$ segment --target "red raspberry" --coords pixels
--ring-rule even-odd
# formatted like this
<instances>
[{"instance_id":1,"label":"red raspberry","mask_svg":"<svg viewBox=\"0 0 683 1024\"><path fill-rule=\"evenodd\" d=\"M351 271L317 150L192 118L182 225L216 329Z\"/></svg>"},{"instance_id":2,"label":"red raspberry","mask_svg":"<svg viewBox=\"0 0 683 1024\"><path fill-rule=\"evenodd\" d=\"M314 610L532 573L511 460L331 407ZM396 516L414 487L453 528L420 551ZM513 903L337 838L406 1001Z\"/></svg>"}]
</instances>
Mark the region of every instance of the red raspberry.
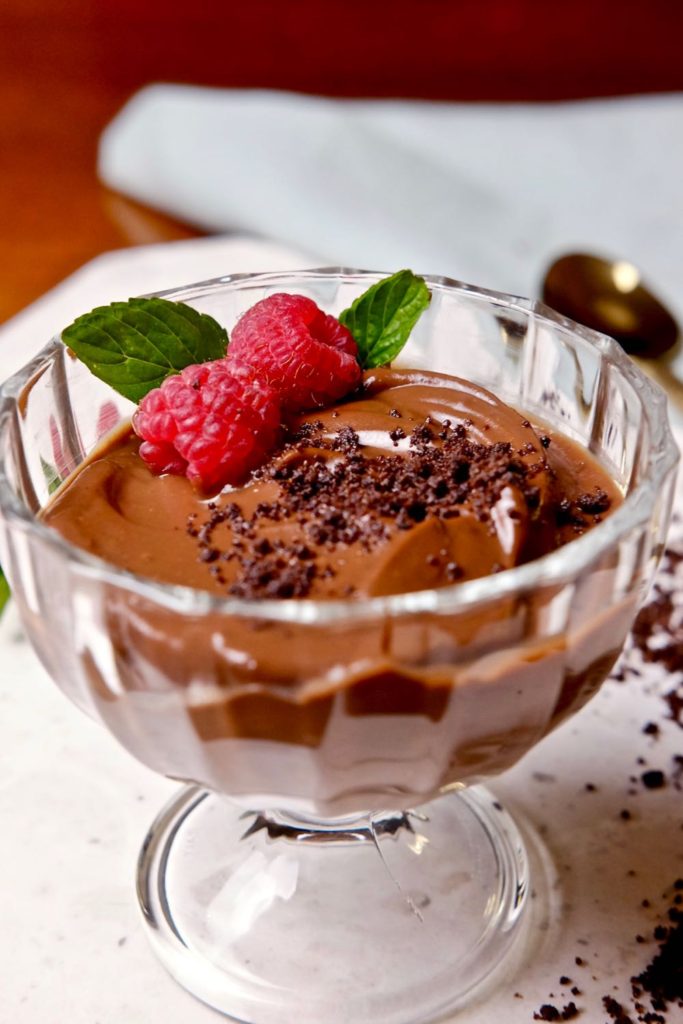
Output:
<instances>
[{"instance_id":1,"label":"red raspberry","mask_svg":"<svg viewBox=\"0 0 683 1024\"><path fill-rule=\"evenodd\" d=\"M226 484L241 484L252 469L261 464L276 444L281 420L279 399L275 391L265 383L254 378L253 372L235 360L221 359L189 366L166 380L143 398L133 418L134 429L143 442L139 448L140 455L154 472L184 474L194 483L207 491L218 490Z\"/></svg>"},{"instance_id":2,"label":"red raspberry","mask_svg":"<svg viewBox=\"0 0 683 1024\"><path fill-rule=\"evenodd\" d=\"M278 293L258 302L242 316L233 330L227 358L237 358L253 367L256 374L279 392L285 409L294 412L326 405L344 396L358 384L361 378L357 347L351 333L334 317L325 313L310 299L301 295Z\"/></svg>"}]
</instances>

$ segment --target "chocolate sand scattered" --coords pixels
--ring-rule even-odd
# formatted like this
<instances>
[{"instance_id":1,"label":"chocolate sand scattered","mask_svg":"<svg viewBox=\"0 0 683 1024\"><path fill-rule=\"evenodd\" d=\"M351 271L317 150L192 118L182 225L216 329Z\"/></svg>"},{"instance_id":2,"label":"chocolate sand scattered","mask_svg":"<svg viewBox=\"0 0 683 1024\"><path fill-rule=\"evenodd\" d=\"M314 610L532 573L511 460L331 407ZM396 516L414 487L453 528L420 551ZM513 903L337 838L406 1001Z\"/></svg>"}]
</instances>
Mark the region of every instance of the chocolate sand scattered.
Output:
<instances>
[{"instance_id":1,"label":"chocolate sand scattered","mask_svg":"<svg viewBox=\"0 0 683 1024\"><path fill-rule=\"evenodd\" d=\"M652 936L659 945L658 952L643 971L632 979L632 996L641 1007L646 999L650 1002L650 1011L641 1011L642 1015L637 1019L645 1024L665 1024L667 1017L662 1015L673 1009L683 1010L683 915L675 896L683 890L683 879L678 878L673 885L674 895L667 911L668 925L657 925ZM660 1014L659 1018L652 1017L652 1012ZM677 1014L678 1020L683 1019L683 1014Z\"/></svg>"},{"instance_id":2,"label":"chocolate sand scattered","mask_svg":"<svg viewBox=\"0 0 683 1024\"><path fill-rule=\"evenodd\" d=\"M660 914L660 922L643 934L634 935L634 942L641 947L655 943L656 950L645 967L627 983L630 990L627 996L603 995L601 1002L610 1024L672 1024L683 1021L683 878L677 878L664 896L664 904ZM618 683L640 677L642 663L661 665L673 685L664 695L665 720L683 725L683 552L674 544L665 552L659 574L650 598L638 616L631 640L613 677ZM657 791L671 785L680 790L683 777L683 754L675 754L670 774L658 768L649 768L640 774L639 780L645 791ZM551 1004L544 1004L533 1015L533 1020L563 1020L561 1009ZM662 733L662 723L647 720L642 727L641 732L656 742ZM641 901L642 910L652 910L653 900L645 895ZM631 812L624 807L618 814L625 821L631 821ZM594 1007L584 1007L591 1020L598 1020ZM596 792L597 786L589 781L584 788L586 792ZM587 962L578 955L574 961L576 966L585 967ZM569 984L569 978L561 976L560 984ZM571 991L577 998L581 991L575 986ZM635 762L644 765L646 760L639 756Z\"/></svg>"},{"instance_id":3,"label":"chocolate sand scattered","mask_svg":"<svg viewBox=\"0 0 683 1024\"><path fill-rule=\"evenodd\" d=\"M545 1004L540 1007L538 1012L534 1013L534 1020L549 1021L567 1021L572 1020L579 1016L580 1011L577 1008L574 1002L570 1002L561 1009L559 1009L552 1004Z\"/></svg>"},{"instance_id":4,"label":"chocolate sand scattered","mask_svg":"<svg viewBox=\"0 0 683 1024\"><path fill-rule=\"evenodd\" d=\"M616 998L611 994L605 994L601 1000L602 1006L612 1024L671 1024L683 1020L683 927L683 910L679 909L683 897L683 878L678 878L666 895L668 905L665 909L666 924L659 924L652 929L651 937L657 946L657 951L644 969L630 979L630 997L626 1006L624 997ZM579 1008L573 1001L562 1008L550 1003L543 1004L533 1014L533 1020L550 1021L563 1021L573 1019L589 1008ZM636 935L633 940L640 946L646 942L645 935ZM586 967L586 960L577 956L574 963L580 967ZM566 986L572 983L570 978L562 976L559 983ZM582 993L575 985L570 991L577 997ZM646 898L641 902L643 907L649 908L652 902Z\"/></svg>"},{"instance_id":5,"label":"chocolate sand scattered","mask_svg":"<svg viewBox=\"0 0 683 1024\"><path fill-rule=\"evenodd\" d=\"M649 599L638 615L632 630L631 638L612 678L621 682L640 676L642 664L656 664L669 674L673 684L663 697L667 710L667 717L683 728L683 550L673 544L665 551L658 576ZM642 731L655 737L659 735L660 727L657 723L647 722Z\"/></svg>"}]
</instances>

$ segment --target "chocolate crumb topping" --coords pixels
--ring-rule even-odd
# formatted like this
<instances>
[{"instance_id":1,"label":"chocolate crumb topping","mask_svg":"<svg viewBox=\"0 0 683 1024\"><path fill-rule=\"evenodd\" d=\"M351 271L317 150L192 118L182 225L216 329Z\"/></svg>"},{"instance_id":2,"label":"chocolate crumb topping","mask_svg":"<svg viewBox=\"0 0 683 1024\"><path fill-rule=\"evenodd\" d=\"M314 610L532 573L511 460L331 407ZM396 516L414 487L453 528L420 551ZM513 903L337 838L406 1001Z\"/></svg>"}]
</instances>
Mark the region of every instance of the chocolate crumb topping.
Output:
<instances>
[{"instance_id":1,"label":"chocolate crumb topping","mask_svg":"<svg viewBox=\"0 0 683 1024\"><path fill-rule=\"evenodd\" d=\"M346 426L339 429L331 447L337 450L348 453L356 452L360 447L360 441L359 436L355 430L350 426Z\"/></svg>"},{"instance_id":2,"label":"chocolate crumb topping","mask_svg":"<svg viewBox=\"0 0 683 1024\"><path fill-rule=\"evenodd\" d=\"M593 516L601 514L608 510L610 506L610 499L606 492L600 488L596 488L593 493L585 493L579 496L576 500L576 504L582 513Z\"/></svg>"},{"instance_id":3,"label":"chocolate crumb topping","mask_svg":"<svg viewBox=\"0 0 683 1024\"><path fill-rule=\"evenodd\" d=\"M187 534L198 541L200 561L215 562L220 556L220 526L228 522L232 539L227 536L222 557L239 565L238 577L228 587L229 594L243 598L306 597L321 574L320 558L310 546L284 540L265 540L258 535L262 521L296 522L315 546L330 551L357 543L369 551L383 544L393 532L410 530L430 518L446 520L458 517L465 505L481 523L492 529L491 512L506 488L519 495L532 517L541 506L541 492L536 480L540 473L550 473L545 460L526 462L524 457L538 453L530 442L519 452L508 442L481 443L471 440L463 424L440 423L438 433L429 415L412 429L408 449L396 454L365 454L359 433L347 424L331 435L324 433L321 421L305 421L289 432L277 454L254 475L256 480L278 484L278 501L258 504L248 517L234 501L222 509L215 501L207 503L208 519L200 526L195 518L187 524ZM463 567L447 556L440 565L445 583L464 578ZM409 435L400 426L388 433L394 445ZM510 508L510 518L519 519L519 509Z\"/></svg>"},{"instance_id":4,"label":"chocolate crumb topping","mask_svg":"<svg viewBox=\"0 0 683 1024\"><path fill-rule=\"evenodd\" d=\"M594 523L599 522L604 514L611 506L611 499L602 488L596 487L592 493L585 492L573 500L564 498L559 501L557 508L557 522L559 526L572 526L576 533L584 532L592 517Z\"/></svg>"}]
</instances>

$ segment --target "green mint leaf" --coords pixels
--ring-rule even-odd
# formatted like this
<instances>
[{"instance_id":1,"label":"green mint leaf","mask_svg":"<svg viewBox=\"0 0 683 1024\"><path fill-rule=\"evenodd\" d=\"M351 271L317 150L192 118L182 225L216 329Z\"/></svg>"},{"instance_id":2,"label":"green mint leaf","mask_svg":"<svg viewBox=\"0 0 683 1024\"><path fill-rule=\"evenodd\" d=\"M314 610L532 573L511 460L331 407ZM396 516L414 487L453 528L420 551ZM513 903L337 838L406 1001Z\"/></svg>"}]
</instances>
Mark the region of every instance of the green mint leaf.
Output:
<instances>
[{"instance_id":1,"label":"green mint leaf","mask_svg":"<svg viewBox=\"0 0 683 1024\"><path fill-rule=\"evenodd\" d=\"M56 468L41 457L40 460L42 470L47 487L48 493L50 496L57 490L63 481Z\"/></svg>"},{"instance_id":2,"label":"green mint leaf","mask_svg":"<svg viewBox=\"0 0 683 1024\"><path fill-rule=\"evenodd\" d=\"M0 566L0 615L2 614L3 610L9 599L10 595L10 591L9 586Z\"/></svg>"},{"instance_id":3,"label":"green mint leaf","mask_svg":"<svg viewBox=\"0 0 683 1024\"><path fill-rule=\"evenodd\" d=\"M97 308L79 317L62 332L62 340L93 373L128 399L138 402L151 390L161 385L165 378L191 364L205 362L223 357L227 352L228 334L210 315L200 313L188 305L159 298L133 298Z\"/></svg>"},{"instance_id":4,"label":"green mint leaf","mask_svg":"<svg viewBox=\"0 0 683 1024\"><path fill-rule=\"evenodd\" d=\"M421 314L429 304L431 296L425 280L408 270L402 270L374 284L356 299L351 306L340 314L339 320L352 334L358 346L360 364L365 370L391 363L401 351Z\"/></svg>"}]
</instances>

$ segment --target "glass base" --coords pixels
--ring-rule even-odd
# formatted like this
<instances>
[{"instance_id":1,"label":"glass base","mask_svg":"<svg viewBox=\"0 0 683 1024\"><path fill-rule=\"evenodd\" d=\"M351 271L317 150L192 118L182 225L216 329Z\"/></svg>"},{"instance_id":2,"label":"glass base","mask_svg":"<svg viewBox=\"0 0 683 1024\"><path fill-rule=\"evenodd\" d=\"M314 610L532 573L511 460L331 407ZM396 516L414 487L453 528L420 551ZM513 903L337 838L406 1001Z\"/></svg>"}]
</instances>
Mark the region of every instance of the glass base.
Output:
<instances>
[{"instance_id":1,"label":"glass base","mask_svg":"<svg viewBox=\"0 0 683 1024\"><path fill-rule=\"evenodd\" d=\"M147 835L138 864L138 895L153 947L172 976L198 998L232 1018L250 1024L427 1024L479 997L494 980L520 937L528 885L526 852L516 825L493 796L480 786L448 794L420 809L319 823L279 813L248 813L219 796L190 786L165 807Z\"/></svg>"}]
</instances>

